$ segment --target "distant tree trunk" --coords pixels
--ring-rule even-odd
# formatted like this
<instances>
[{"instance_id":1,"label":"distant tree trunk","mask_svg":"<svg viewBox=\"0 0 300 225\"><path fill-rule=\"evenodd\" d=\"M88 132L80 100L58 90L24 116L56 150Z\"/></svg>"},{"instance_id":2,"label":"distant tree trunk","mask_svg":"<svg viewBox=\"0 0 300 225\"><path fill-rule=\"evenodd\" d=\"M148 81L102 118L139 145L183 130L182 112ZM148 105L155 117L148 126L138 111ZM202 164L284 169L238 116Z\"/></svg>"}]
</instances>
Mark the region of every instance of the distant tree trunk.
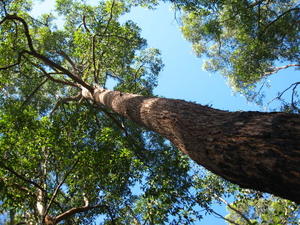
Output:
<instances>
[{"instance_id":1,"label":"distant tree trunk","mask_svg":"<svg viewBox=\"0 0 300 225\"><path fill-rule=\"evenodd\" d=\"M85 98L89 98L98 104L105 105L117 113L149 129L161 134L168 139L184 153L199 164L228 180L243 187L270 193L300 203L300 119L299 115L283 113L241 112L228 112L180 100L161 98L151 98L138 95L118 92L95 87L93 94L82 93Z\"/></svg>"}]
</instances>

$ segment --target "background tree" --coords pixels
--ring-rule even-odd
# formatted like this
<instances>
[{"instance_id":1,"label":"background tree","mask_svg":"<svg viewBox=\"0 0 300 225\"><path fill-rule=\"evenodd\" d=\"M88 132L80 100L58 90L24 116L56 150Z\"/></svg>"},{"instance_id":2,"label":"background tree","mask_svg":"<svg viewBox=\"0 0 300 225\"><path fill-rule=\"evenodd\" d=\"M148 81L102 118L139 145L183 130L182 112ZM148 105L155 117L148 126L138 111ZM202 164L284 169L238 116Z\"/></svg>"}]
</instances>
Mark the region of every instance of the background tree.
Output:
<instances>
[{"instance_id":1,"label":"background tree","mask_svg":"<svg viewBox=\"0 0 300 225\"><path fill-rule=\"evenodd\" d=\"M270 76L282 70L289 68L299 69L299 39L299 17L300 11L299 2L295 0L282 1L280 0L262 0L252 1L248 0L238 1L222 1L199 0L195 1L172 1L182 10L182 32L186 39L193 44L193 49L197 56L205 56L207 59L203 66L206 70L214 72L219 72L226 77L230 85L234 90L244 94L248 100L262 103L263 93L264 87L269 85L268 80ZM299 82L296 82L280 92L276 98L282 101L284 107L296 112L299 101L297 93ZM284 101L284 95L290 90L289 102Z\"/></svg>"}]
</instances>

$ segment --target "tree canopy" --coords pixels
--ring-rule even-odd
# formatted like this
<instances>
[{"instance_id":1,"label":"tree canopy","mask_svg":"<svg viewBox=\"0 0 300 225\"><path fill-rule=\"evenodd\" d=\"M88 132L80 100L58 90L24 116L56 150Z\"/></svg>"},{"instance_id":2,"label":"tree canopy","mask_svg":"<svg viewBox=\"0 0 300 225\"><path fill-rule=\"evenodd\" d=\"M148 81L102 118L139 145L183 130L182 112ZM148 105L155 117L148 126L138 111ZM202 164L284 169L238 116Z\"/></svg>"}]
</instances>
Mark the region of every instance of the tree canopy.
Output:
<instances>
[{"instance_id":1,"label":"tree canopy","mask_svg":"<svg viewBox=\"0 0 300 225\"><path fill-rule=\"evenodd\" d=\"M106 87L109 79L118 80L115 90L125 92L151 97L157 84L157 76L164 66L158 49L147 48L146 40L141 37L139 27L132 21L120 22L120 17L131 10L132 2L112 0L99 2L96 6L87 4L82 1L56 0L56 13L64 18L62 24L58 26L55 14L49 13L36 18L30 13L32 6L30 1L3 0L0 4L0 91L0 212L7 216L7 224L91 224L101 215L103 224L190 224L201 219L203 215L198 208L202 207L209 213L221 217L230 224L297 224L299 208L295 203L255 191L245 190L208 172L192 162L171 143L160 135L137 125L104 105L95 104L87 97L98 87ZM175 2L188 11L185 18L193 15L198 16L210 8L212 1L183 2ZM291 31L291 35L286 37L294 47L280 56L284 60L294 61L298 53L296 49L297 33ZM224 203L229 209L229 215L225 217L212 210L212 203ZM292 8L292 14L286 13L278 19L281 24L294 22L297 10ZM250 48L250 40L246 31L239 30L245 25L234 24L238 27L229 27L244 34L244 48ZM299 7L284 1L276 1L280 7L278 13L284 13L287 7ZM206 38L217 30L212 24L206 26L212 26L212 30L202 34ZM200 26L189 30L189 35L195 32L206 28ZM262 63L254 75L260 73L266 64ZM233 203L227 203L227 196L234 196ZM262 78L247 78L249 84ZM227 8L225 1L217 6L221 9ZM234 1L237 7L243 8L248 13L238 1ZM274 22L280 29L277 34L282 36L280 25ZM264 5L265 1L258 1L258 5ZM272 27L266 31L276 33ZM275 41L275 37L270 37L270 42ZM192 19L187 19L188 23L194 23ZM227 48L232 40L227 40ZM248 53L243 49L246 59ZM236 23L230 16L231 23ZM275 64L268 64L269 68ZM265 55L259 51L260 56Z\"/></svg>"},{"instance_id":2,"label":"tree canopy","mask_svg":"<svg viewBox=\"0 0 300 225\"><path fill-rule=\"evenodd\" d=\"M214 72L220 72L227 78L230 86L236 91L243 93L249 100L261 102L263 95L261 91L262 87L267 86L268 82L269 76L274 74L284 69L291 68L299 69L299 39L299 20L300 8L298 0L260 0L252 1L248 0L234 1L196 0L198 1L174 1L182 11L182 32L186 39L193 44L193 49L198 57L205 56L207 59L203 66L206 70ZM290 85L289 89L292 89L291 100L285 104L293 110L297 110L297 106L299 102L297 92L298 82ZM284 100L281 93L286 91L282 90L278 95L279 100Z\"/></svg>"}]
</instances>

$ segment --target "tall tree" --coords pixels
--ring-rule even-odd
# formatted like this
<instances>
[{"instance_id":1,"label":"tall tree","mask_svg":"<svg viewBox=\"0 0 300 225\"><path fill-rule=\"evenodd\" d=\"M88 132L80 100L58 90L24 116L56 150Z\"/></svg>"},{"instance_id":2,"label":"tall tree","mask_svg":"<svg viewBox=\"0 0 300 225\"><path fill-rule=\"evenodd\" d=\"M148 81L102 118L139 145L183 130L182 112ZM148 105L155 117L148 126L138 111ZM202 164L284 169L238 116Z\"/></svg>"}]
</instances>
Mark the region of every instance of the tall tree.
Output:
<instances>
[{"instance_id":1,"label":"tall tree","mask_svg":"<svg viewBox=\"0 0 300 225\"><path fill-rule=\"evenodd\" d=\"M144 47L145 41L139 37L138 29L133 22L127 22L122 27L117 20L118 16L128 9L122 2L112 1L102 3L96 7L87 6L74 1L57 1L57 11L66 16L65 29L58 30L51 22L51 15L46 15L39 21L34 20L26 12L28 5L11 2L2 2L3 6L2 17L0 22L2 35L1 46L1 84L3 88L3 96L2 105L10 100L23 100L24 104L20 109L29 104L36 108L40 114L54 114L60 109L58 106L70 101L89 104L115 121L116 125L126 133L131 133L125 129L128 121L123 121L113 113L116 113L162 135L170 140L184 153L188 155L198 163L229 180L239 184L244 187L265 191L299 202L299 163L300 123L299 116L285 113L227 112L179 100L146 97L142 95L151 95L151 91L155 84L155 78L162 65L156 50L136 52ZM121 82L115 89L137 93L132 94L104 89L107 77L113 77ZM57 99L57 95L63 97L57 103L57 107L52 107Z\"/></svg>"},{"instance_id":2,"label":"tall tree","mask_svg":"<svg viewBox=\"0 0 300 225\"><path fill-rule=\"evenodd\" d=\"M30 4L26 2L1 2L2 11L1 30L1 67L0 131L1 179L0 212L8 212L11 216L10 223L57 224L91 224L96 215L103 215L105 224L132 224L138 222L145 224L156 223L186 223L192 218L199 217L197 212L186 209L192 207L187 203L185 191L191 186L188 163L185 158L161 137L153 132L146 131L105 108L90 104L75 93L82 88L71 81L61 69L75 74L82 85L86 82L94 82L104 86L109 77L120 81L117 89L150 95L156 84L156 77L162 66L158 49L145 49L146 41L140 37L138 27L131 21L121 24L118 20L119 16L128 10L122 2L110 1L101 3L95 7L87 6L79 2L61 1L57 3L58 11L66 16L66 28L58 30L52 22L54 18L49 14L36 19L29 15ZM144 190L139 193L133 193L136 186Z\"/></svg>"}]
</instances>

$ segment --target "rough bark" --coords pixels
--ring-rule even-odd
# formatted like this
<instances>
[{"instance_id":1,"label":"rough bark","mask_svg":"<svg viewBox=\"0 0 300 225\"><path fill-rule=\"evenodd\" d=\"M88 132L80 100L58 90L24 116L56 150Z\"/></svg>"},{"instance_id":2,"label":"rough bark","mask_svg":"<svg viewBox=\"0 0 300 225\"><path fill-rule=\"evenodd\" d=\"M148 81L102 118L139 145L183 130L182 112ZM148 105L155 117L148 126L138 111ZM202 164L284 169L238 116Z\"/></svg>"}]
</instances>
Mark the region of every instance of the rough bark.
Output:
<instances>
[{"instance_id":1,"label":"rough bark","mask_svg":"<svg viewBox=\"0 0 300 225\"><path fill-rule=\"evenodd\" d=\"M138 95L118 92L95 87L93 94L82 91L83 97L93 100L97 104L105 105L117 113L149 129L159 133L168 139L184 153L199 164L228 180L243 187L270 193L300 203L300 119L299 115L283 113L241 112L228 112L180 100L161 98L151 98Z\"/></svg>"}]
</instances>

